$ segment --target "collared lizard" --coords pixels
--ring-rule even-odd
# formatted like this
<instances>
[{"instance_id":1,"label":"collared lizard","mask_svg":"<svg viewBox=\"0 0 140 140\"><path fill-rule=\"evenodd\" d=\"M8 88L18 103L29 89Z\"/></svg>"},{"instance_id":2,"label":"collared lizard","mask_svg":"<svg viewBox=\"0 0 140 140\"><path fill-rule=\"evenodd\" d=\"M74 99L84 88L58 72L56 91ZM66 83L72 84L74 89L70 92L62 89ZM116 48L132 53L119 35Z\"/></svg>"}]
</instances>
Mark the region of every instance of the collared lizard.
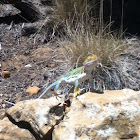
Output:
<instances>
[{"instance_id":1,"label":"collared lizard","mask_svg":"<svg viewBox=\"0 0 140 140\"><path fill-rule=\"evenodd\" d=\"M60 85L65 84L71 84L75 86L74 91L74 97L76 97L81 91L78 86L78 84L86 80L91 79L92 79L92 72L97 65L98 61L98 59L96 55L91 55L93 56L88 56L86 60L84 62L82 67L79 67L71 71L65 75L60 78L60 79L53 83L45 89L45 91L38 97L40 98L46 94L48 90L51 90L49 89L54 88L54 91L57 95L57 91Z\"/></svg>"}]
</instances>

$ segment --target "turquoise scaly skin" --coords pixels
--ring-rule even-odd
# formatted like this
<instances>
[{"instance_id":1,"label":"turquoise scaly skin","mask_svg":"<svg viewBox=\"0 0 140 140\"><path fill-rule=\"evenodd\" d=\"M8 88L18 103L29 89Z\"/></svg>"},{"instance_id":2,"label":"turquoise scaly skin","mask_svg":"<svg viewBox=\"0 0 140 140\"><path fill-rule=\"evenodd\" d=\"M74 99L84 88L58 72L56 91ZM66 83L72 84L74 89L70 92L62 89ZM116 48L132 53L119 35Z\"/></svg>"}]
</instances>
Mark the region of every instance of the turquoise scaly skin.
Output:
<instances>
[{"instance_id":1,"label":"turquoise scaly skin","mask_svg":"<svg viewBox=\"0 0 140 140\"><path fill-rule=\"evenodd\" d=\"M79 83L78 80L79 80L86 76L86 73L84 73L84 66L77 68L72 71L71 71L65 75L55 82L50 85L50 86L45 89L43 93L39 96L39 99L44 96L47 92L48 91L52 88L54 88L54 91L57 95L57 90L58 90L60 85L63 84L67 83L68 84L74 84L75 87L74 92L75 94L79 92L78 83Z\"/></svg>"}]
</instances>

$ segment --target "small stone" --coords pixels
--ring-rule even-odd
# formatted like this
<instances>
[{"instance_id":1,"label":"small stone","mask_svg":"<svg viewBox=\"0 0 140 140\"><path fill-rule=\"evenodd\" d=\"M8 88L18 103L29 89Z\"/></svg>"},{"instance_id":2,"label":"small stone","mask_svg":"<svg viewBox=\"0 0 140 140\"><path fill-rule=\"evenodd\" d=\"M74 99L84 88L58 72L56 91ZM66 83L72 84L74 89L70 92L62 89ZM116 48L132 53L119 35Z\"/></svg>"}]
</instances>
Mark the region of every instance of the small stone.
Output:
<instances>
[{"instance_id":1,"label":"small stone","mask_svg":"<svg viewBox=\"0 0 140 140\"><path fill-rule=\"evenodd\" d=\"M33 95L38 93L40 90L41 89L35 86L32 87L29 87L26 91L26 93L29 93L29 96L33 96Z\"/></svg>"},{"instance_id":2,"label":"small stone","mask_svg":"<svg viewBox=\"0 0 140 140\"><path fill-rule=\"evenodd\" d=\"M5 79L10 77L10 72L8 71L2 71L2 78Z\"/></svg>"},{"instance_id":3,"label":"small stone","mask_svg":"<svg viewBox=\"0 0 140 140\"><path fill-rule=\"evenodd\" d=\"M48 73L45 72L43 75L44 76L44 80L48 80L48 76L49 78Z\"/></svg>"},{"instance_id":4,"label":"small stone","mask_svg":"<svg viewBox=\"0 0 140 140\"><path fill-rule=\"evenodd\" d=\"M4 94L4 98L5 96L7 99L8 95L9 94Z\"/></svg>"},{"instance_id":5,"label":"small stone","mask_svg":"<svg viewBox=\"0 0 140 140\"><path fill-rule=\"evenodd\" d=\"M2 104L2 107L5 108L7 106L4 104Z\"/></svg>"},{"instance_id":6,"label":"small stone","mask_svg":"<svg viewBox=\"0 0 140 140\"><path fill-rule=\"evenodd\" d=\"M26 68L31 68L33 66L30 64L25 65Z\"/></svg>"}]
</instances>

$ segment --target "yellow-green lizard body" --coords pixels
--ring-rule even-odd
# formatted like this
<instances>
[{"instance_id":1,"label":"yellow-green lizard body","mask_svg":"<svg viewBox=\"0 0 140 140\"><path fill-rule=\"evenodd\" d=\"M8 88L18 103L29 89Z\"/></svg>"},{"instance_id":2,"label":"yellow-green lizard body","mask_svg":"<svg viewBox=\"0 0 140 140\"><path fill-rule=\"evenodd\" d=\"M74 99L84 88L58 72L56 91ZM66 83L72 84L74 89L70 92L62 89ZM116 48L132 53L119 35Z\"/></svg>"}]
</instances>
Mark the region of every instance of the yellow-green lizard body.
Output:
<instances>
[{"instance_id":1,"label":"yellow-green lizard body","mask_svg":"<svg viewBox=\"0 0 140 140\"><path fill-rule=\"evenodd\" d=\"M63 84L73 84L75 86L74 93L74 97L76 97L80 92L78 85L80 83L84 81L92 78L92 72L93 70L96 66L98 61L96 60L98 60L96 55L91 55L93 56L90 56L85 60L83 64L85 66L79 67L75 69L63 76L58 80L50 85L50 86L45 89L45 91L38 97L40 98L46 94L48 90L51 90L49 89L54 88L54 91L57 95L57 91L60 85Z\"/></svg>"}]
</instances>

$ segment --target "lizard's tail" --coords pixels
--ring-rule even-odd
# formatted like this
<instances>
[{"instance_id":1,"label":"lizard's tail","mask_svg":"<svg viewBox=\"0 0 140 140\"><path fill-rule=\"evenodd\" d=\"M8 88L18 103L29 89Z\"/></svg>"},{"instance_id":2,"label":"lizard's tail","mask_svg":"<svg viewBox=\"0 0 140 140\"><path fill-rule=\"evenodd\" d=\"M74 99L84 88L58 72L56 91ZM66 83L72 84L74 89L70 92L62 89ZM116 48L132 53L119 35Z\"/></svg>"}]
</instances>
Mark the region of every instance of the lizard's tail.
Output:
<instances>
[{"instance_id":1,"label":"lizard's tail","mask_svg":"<svg viewBox=\"0 0 140 140\"><path fill-rule=\"evenodd\" d=\"M37 98L39 99L43 96L44 96L47 91L53 87L56 86L57 82L58 81L55 82L45 89L44 92Z\"/></svg>"}]
</instances>

